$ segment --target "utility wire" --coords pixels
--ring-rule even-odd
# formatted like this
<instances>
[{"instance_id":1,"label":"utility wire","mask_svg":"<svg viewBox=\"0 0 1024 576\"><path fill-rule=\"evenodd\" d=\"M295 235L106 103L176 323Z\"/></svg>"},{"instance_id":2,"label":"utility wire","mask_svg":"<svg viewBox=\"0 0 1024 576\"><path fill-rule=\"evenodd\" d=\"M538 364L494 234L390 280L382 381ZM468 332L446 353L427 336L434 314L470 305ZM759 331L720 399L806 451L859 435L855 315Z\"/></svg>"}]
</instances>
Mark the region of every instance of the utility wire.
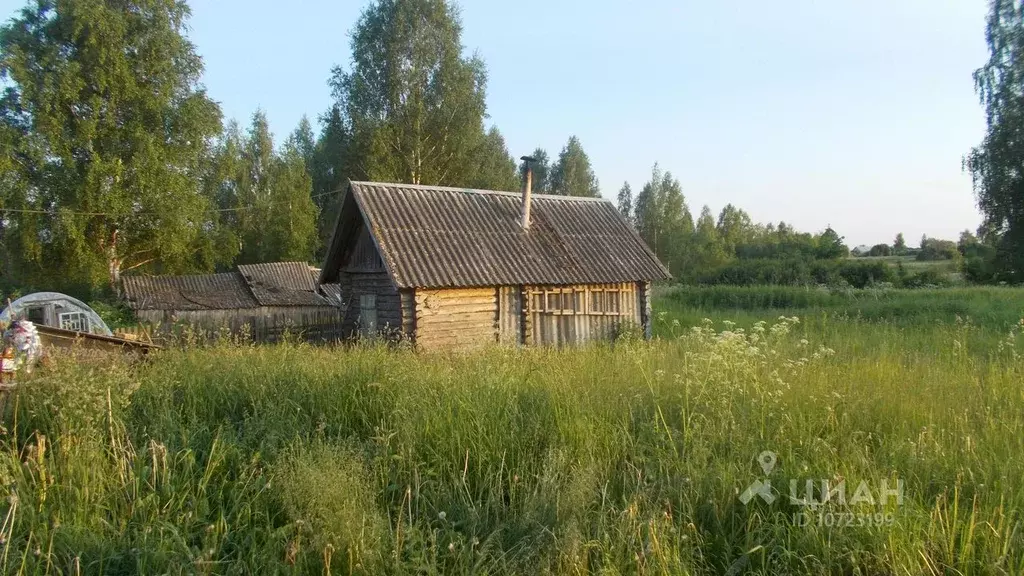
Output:
<instances>
[{"instance_id":1,"label":"utility wire","mask_svg":"<svg viewBox=\"0 0 1024 576\"><path fill-rule=\"evenodd\" d=\"M203 212L205 213L222 213L235 212L272 206L285 204L285 202L272 202L263 206L250 205L231 208L214 209ZM23 209L11 208L0 208L0 213L46 214L55 214L54 210ZM105 212L71 211L66 211L65 213L81 216L125 216L125 214L116 214ZM162 211L145 211L126 214L132 216L162 214ZM336 191L312 195L310 199L316 199L337 194L340 190Z\"/></svg>"}]
</instances>

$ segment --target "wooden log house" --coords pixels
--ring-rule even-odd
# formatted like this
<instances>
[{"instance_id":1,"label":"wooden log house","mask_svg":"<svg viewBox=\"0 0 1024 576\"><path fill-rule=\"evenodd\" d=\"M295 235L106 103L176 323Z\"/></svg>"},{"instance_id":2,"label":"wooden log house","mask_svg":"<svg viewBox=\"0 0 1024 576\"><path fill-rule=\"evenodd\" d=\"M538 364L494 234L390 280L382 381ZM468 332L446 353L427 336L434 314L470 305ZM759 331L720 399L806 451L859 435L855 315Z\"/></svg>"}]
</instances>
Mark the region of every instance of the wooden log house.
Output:
<instances>
[{"instance_id":1,"label":"wooden log house","mask_svg":"<svg viewBox=\"0 0 1024 576\"><path fill-rule=\"evenodd\" d=\"M630 327L651 337L651 282L669 278L670 274L613 205L605 199L531 194L529 180L522 193L369 182L350 182L343 193L339 215L319 279L323 287L336 294L343 306L342 334L372 337L382 334L410 338L419 349L464 349L493 343L560 346L613 338Z\"/></svg>"}]
</instances>

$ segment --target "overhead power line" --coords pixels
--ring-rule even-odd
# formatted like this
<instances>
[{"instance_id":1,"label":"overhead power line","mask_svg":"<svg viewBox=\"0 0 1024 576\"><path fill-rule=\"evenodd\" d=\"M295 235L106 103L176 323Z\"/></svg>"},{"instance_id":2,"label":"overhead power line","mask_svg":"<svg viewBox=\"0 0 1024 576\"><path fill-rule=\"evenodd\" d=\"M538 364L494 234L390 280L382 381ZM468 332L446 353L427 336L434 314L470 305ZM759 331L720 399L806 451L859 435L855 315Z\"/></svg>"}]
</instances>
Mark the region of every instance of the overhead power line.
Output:
<instances>
[{"instance_id":1,"label":"overhead power line","mask_svg":"<svg viewBox=\"0 0 1024 576\"><path fill-rule=\"evenodd\" d=\"M230 208L214 209L205 211L204 213L227 213L267 207L284 204L287 202L272 202L262 206L250 205ZM26 209L10 208L0 208L0 213L46 214L54 214L55 210ZM65 211L65 213L81 216L124 216L124 214L115 214L107 212L77 211ZM340 192L340 190L313 195L310 197L313 199L334 195ZM151 215L164 213L161 211L144 211L132 213L129 215Z\"/></svg>"}]
</instances>

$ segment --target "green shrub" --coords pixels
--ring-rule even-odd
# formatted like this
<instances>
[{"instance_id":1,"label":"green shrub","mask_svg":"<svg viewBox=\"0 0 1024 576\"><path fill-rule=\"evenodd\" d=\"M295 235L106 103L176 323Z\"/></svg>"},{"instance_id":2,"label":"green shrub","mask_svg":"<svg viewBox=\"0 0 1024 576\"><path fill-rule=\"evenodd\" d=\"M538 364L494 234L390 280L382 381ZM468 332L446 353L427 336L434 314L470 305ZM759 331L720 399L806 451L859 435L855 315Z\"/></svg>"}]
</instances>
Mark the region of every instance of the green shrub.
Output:
<instances>
[{"instance_id":1,"label":"green shrub","mask_svg":"<svg viewBox=\"0 0 1024 576\"><path fill-rule=\"evenodd\" d=\"M765 285L775 286L844 285L862 288L885 282L893 283L897 280L895 273L887 263L880 261L864 261L852 259L830 260L806 260L802 259L780 260L754 259L750 260L737 260L719 269L704 275L699 279L699 284L708 285L756 286Z\"/></svg>"}]
</instances>

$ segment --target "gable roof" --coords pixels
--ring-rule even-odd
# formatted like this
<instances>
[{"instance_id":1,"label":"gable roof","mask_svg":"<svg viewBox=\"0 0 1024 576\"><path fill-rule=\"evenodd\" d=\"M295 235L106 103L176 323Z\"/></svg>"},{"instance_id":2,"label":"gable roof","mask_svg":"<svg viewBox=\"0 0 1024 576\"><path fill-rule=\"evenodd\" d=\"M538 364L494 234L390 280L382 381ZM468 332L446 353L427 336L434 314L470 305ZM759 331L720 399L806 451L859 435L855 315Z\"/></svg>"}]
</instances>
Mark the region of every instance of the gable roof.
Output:
<instances>
[{"instance_id":1,"label":"gable roof","mask_svg":"<svg viewBox=\"0 0 1024 576\"><path fill-rule=\"evenodd\" d=\"M532 284L543 285L603 283L662 280L671 276L612 203L604 199L543 195L532 195L531 226L527 232L521 228L521 193L412 185L350 181L319 282L338 282L340 269L360 221L351 214L356 209L368 227L389 273L398 288L424 287L429 288Z\"/></svg>"},{"instance_id":2,"label":"gable roof","mask_svg":"<svg viewBox=\"0 0 1024 576\"><path fill-rule=\"evenodd\" d=\"M237 270L232 272L202 275L170 276L127 276L123 278L123 289L129 305L133 310L178 310L183 311L243 309L264 306L328 306L328 301L317 293L314 270L307 264L299 262L281 262L238 266Z\"/></svg>"}]
</instances>

